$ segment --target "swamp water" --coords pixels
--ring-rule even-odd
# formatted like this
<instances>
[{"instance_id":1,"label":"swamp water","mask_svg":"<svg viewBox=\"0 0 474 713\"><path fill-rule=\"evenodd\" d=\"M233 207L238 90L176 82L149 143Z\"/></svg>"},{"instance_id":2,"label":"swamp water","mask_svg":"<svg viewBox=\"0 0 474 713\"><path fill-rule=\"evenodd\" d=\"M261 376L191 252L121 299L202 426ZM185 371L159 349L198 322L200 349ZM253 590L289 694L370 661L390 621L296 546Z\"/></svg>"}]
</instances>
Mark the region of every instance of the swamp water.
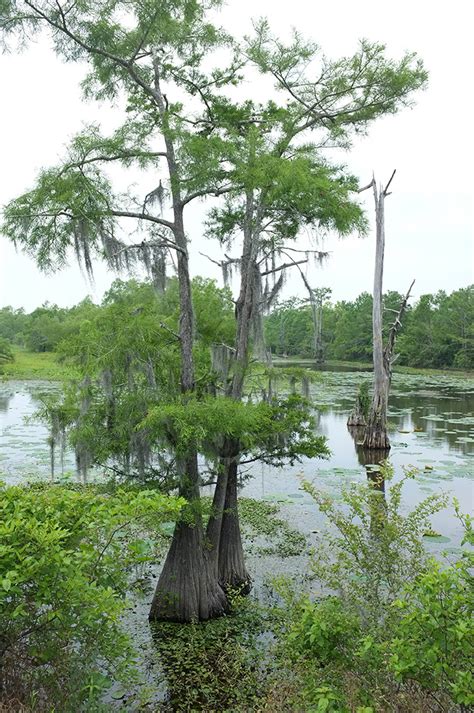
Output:
<instances>
[{"instance_id":1,"label":"swamp water","mask_svg":"<svg viewBox=\"0 0 474 713\"><path fill-rule=\"evenodd\" d=\"M391 443L390 459L395 471L395 480L401 477L404 468L418 468L417 477L406 484L404 494L404 508L409 509L429 494L443 492L458 499L462 511L472 513L474 490L474 380L452 375L427 376L395 374L390 395L389 424ZM317 407L317 431L327 437L332 456L326 460L314 460L278 469L254 464L246 475L241 495L276 503L280 508L280 515L294 528L306 535L309 546L316 545L326 526L324 518L308 494L301 489L301 478L308 480L338 499L342 485L366 481L367 471L355 440L346 427L346 421L361 381L372 378L370 372L317 372L315 381L311 386L311 396ZM12 483L49 477L50 463L47 428L29 420L40 404L40 394L59 388L51 382L0 381L0 479ZM259 554L255 544L246 548L248 570L254 581L254 592L262 599L266 598L265 581L278 574L285 574L300 582L305 580L308 561L306 555L284 557ZM131 631L148 679L155 687L162 676L146 619L155 581L153 580L147 590L133 602L127 620L127 628ZM426 538L426 548L433 553L449 552L456 557L462 536L462 529L451 506L431 518L432 527L441 537ZM123 701L122 692L117 692L117 703L110 702L111 707L119 706L123 710L135 710ZM74 472L73 453L66 453L65 471ZM154 697L155 705L165 692L164 685L158 698Z\"/></svg>"}]
</instances>

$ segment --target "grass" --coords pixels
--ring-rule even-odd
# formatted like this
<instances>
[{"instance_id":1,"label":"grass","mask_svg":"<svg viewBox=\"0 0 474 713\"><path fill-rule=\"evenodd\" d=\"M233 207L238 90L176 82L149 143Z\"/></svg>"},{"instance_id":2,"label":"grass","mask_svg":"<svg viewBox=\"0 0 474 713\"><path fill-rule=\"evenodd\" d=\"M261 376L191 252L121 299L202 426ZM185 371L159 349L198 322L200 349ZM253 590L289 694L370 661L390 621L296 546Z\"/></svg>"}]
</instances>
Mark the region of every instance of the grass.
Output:
<instances>
[{"instance_id":1,"label":"grass","mask_svg":"<svg viewBox=\"0 0 474 713\"><path fill-rule=\"evenodd\" d=\"M18 347L13 347L14 357L14 361L2 365L1 378L5 380L10 379L33 380L37 379L61 381L71 377L73 373L70 366L65 365L58 362L56 353L52 352L30 352Z\"/></svg>"}]
</instances>

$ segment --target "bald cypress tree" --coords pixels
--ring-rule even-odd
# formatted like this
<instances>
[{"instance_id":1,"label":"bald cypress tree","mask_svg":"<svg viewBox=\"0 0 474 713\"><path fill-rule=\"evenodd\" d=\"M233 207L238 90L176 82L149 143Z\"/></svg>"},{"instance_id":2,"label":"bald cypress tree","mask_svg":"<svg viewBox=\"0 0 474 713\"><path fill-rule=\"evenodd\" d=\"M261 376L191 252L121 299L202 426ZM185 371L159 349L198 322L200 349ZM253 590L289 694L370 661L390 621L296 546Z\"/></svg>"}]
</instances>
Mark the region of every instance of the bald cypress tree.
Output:
<instances>
[{"instance_id":1,"label":"bald cypress tree","mask_svg":"<svg viewBox=\"0 0 474 713\"><path fill-rule=\"evenodd\" d=\"M314 294L301 267L324 257L325 253L318 248L318 238L328 229L342 236L366 230L366 219L357 198L358 180L345 168L330 161L325 148L349 150L354 135L366 132L372 122L381 116L396 112L411 103L413 93L426 83L426 73L420 61L411 53L396 61L387 59L384 46L363 41L355 55L332 61L323 56L317 46L297 35L288 46L271 36L267 21L256 25L256 35L246 41L244 53L265 81L269 79L281 100L262 104L248 101L241 105L225 106L233 121L221 129L235 147L228 160L232 165L236 185L226 196L224 204L210 213L209 233L228 249L240 240L241 253L233 256L226 253L222 263L225 281L232 269L240 274L240 283L236 306L237 331L235 344L229 354L227 394L237 400L241 400L252 347L256 358L266 359L262 322L263 315L277 297L289 270L298 270L313 300ZM223 587L249 588L249 577L245 567L238 520L237 487L239 443L227 441L214 500L215 519L211 519L208 530L212 550L218 554L219 580ZM301 237L310 235L301 246Z\"/></svg>"},{"instance_id":2,"label":"bald cypress tree","mask_svg":"<svg viewBox=\"0 0 474 713\"><path fill-rule=\"evenodd\" d=\"M2 2L1 28L3 40L27 42L34 33L47 32L56 54L63 61L85 61L89 71L82 87L87 98L124 104L123 123L111 136L103 136L98 125L88 127L70 144L67 157L61 165L42 171L34 188L10 203L4 211L3 233L31 255L43 270L61 269L73 254L90 276L97 258L105 260L112 269L127 269L138 262L146 266L161 284L167 255L173 254L178 276L180 317L177 338L180 346L182 399L193 394L195 386L193 355L194 329L188 247L184 215L186 206L197 198L226 191L228 178L220 163L220 141L208 136L205 129L212 121L209 110L210 97L223 86L236 80L238 64L230 50L227 64L203 69L211 52L230 46L228 36L208 22L202 4L193 0L172 2L149 0L67 3L36 1ZM199 477L196 451L177 461L180 478L180 493L189 501L191 516L178 522L158 586L151 617L183 621L207 619L225 612L226 598L216 579L209 575L203 548L203 529L199 506ZM145 195L129 193L125 196L114 189L107 167L117 164L124 168L142 169L151 186ZM138 243L127 239L131 229L139 234ZM219 2L210 3L209 8L218 7Z\"/></svg>"}]
</instances>

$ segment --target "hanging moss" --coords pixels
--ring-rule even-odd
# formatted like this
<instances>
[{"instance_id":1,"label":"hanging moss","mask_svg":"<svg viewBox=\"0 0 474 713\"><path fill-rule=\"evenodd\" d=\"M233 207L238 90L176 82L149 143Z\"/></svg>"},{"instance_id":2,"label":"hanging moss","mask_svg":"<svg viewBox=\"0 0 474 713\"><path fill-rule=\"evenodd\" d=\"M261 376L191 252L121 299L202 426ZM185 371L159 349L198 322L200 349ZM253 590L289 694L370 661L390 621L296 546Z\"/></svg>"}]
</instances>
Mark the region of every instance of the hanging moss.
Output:
<instances>
[{"instance_id":1,"label":"hanging moss","mask_svg":"<svg viewBox=\"0 0 474 713\"><path fill-rule=\"evenodd\" d=\"M211 347L211 365L213 370L220 378L224 384L227 382L233 358L234 350L224 344L213 344Z\"/></svg>"}]
</instances>

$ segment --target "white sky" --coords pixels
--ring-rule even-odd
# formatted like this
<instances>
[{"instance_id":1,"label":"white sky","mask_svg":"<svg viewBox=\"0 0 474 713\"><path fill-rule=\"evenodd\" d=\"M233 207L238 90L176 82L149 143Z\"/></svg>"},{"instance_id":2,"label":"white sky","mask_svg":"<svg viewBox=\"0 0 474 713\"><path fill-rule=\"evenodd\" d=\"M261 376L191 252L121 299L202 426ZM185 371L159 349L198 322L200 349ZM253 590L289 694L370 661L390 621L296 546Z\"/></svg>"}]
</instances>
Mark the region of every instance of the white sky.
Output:
<instances>
[{"instance_id":1,"label":"white sky","mask_svg":"<svg viewBox=\"0 0 474 713\"><path fill-rule=\"evenodd\" d=\"M377 122L346 158L347 165L365 184L374 171L379 180L387 180L396 167L393 191L386 204L386 229L387 239L384 288L405 291L413 278L417 278L413 296L442 289L450 291L474 282L473 157L472 128L472 6L469 0L400 0L393 4L370 0L329 2L294 0L290 3L267 0L228 0L220 19L235 35L250 32L252 18L267 16L275 33L286 38L292 25L319 44L329 57L351 54L362 37L387 43L389 54L396 57L406 50L414 50L422 57L430 74L429 89L419 94L415 108ZM49 49L48 41L43 39L20 55L0 56L0 205L31 188L39 168L57 163L69 138L81 129L82 122L113 118L113 109L83 103L78 85L84 70L78 66L62 64ZM32 260L18 253L0 236L0 307L9 304L31 310L47 300L64 306L74 304L89 294L99 300L115 276L98 267L94 287L89 284L75 266L53 276L42 275ZM374 242L372 233L368 238L328 239L324 246L332 256L323 268L311 268L308 274L311 285L332 287L334 299L351 299L372 286ZM198 206L188 211L187 224L191 239L192 273L219 278L214 266L199 255L199 250L217 256L215 245L200 238L200 221L204 211ZM285 295L304 293L295 274L285 286ZM374 209L370 192L364 194L370 218Z\"/></svg>"}]
</instances>

